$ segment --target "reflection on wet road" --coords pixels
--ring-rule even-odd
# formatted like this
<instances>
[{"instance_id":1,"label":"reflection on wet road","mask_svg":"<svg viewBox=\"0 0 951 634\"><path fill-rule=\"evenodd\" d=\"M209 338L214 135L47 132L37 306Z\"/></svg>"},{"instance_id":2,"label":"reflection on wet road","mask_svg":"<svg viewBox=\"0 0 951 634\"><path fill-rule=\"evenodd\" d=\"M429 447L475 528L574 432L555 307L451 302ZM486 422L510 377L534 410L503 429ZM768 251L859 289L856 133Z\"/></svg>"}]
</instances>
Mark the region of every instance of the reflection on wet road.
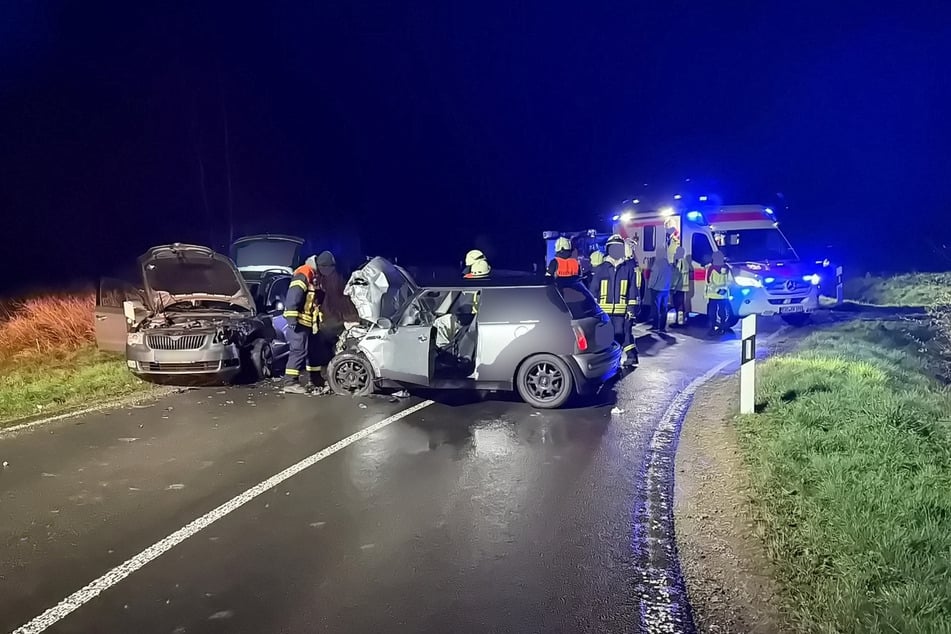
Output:
<instances>
[{"instance_id":1,"label":"reflection on wet road","mask_svg":"<svg viewBox=\"0 0 951 634\"><path fill-rule=\"evenodd\" d=\"M0 439L4 455L23 455L20 473L5 479L4 503L15 515L0 519L0 538L10 547L0 561L0 629L13 630L183 526L305 459L322 457L232 509L97 596L89 597L46 625L55 632L379 632L527 632L690 631L691 625L666 521L670 509L671 463L681 413L697 378L738 355L737 342L712 343L679 333L649 346L642 340L641 367L596 398L559 411L537 411L509 397L444 397L405 416L398 413L420 400L368 399L362 407L350 399L259 396L255 407L236 405L212 427L201 402L215 393L197 391L175 397L173 420L160 420L150 409L115 413L94 421ZM368 433L329 453L324 450L362 430ZM97 492L96 501L74 499L78 489Z\"/></svg>"}]
</instances>

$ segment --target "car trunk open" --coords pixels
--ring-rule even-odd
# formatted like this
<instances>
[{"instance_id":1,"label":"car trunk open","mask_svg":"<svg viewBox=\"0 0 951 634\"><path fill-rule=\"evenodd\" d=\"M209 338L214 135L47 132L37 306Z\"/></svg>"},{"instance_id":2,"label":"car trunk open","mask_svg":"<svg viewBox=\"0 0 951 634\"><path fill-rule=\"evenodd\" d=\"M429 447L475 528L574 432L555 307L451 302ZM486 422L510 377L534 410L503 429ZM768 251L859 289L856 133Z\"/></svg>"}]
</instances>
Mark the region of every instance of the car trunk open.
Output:
<instances>
[{"instance_id":1,"label":"car trunk open","mask_svg":"<svg viewBox=\"0 0 951 634\"><path fill-rule=\"evenodd\" d=\"M290 273L300 262L301 250L304 240L298 237L285 235L263 234L239 238L232 244L230 254L232 260L246 278L248 273L261 273L271 270L283 270Z\"/></svg>"}]
</instances>

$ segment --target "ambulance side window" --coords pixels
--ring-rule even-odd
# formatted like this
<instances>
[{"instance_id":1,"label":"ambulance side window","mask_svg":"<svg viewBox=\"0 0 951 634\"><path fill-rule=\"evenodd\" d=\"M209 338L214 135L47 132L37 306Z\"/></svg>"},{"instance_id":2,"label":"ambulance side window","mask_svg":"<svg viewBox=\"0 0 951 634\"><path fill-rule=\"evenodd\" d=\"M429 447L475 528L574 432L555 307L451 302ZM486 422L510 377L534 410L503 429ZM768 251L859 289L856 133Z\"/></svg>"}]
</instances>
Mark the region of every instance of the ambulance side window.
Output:
<instances>
[{"instance_id":1,"label":"ambulance side window","mask_svg":"<svg viewBox=\"0 0 951 634\"><path fill-rule=\"evenodd\" d=\"M644 235L643 250L645 254L654 252L656 248L655 241L655 227L651 225L646 225L644 228Z\"/></svg>"},{"instance_id":2,"label":"ambulance side window","mask_svg":"<svg viewBox=\"0 0 951 634\"><path fill-rule=\"evenodd\" d=\"M692 259L704 266L706 266L712 263L712 258L713 248L708 237L702 233L695 233L692 238L691 244L692 250Z\"/></svg>"}]
</instances>

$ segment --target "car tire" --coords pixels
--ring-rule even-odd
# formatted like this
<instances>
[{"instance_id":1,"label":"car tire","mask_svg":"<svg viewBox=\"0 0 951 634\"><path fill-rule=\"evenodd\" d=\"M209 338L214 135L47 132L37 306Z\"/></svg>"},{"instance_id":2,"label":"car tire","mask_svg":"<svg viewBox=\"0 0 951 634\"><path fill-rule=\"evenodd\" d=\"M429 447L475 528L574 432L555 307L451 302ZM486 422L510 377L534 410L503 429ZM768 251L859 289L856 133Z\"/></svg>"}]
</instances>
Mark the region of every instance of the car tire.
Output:
<instances>
[{"instance_id":1,"label":"car tire","mask_svg":"<svg viewBox=\"0 0 951 634\"><path fill-rule=\"evenodd\" d=\"M781 315L781 319L792 327L802 327L808 324L811 319L811 315L808 313L795 313L791 314Z\"/></svg>"},{"instance_id":2,"label":"car tire","mask_svg":"<svg viewBox=\"0 0 951 634\"><path fill-rule=\"evenodd\" d=\"M516 388L521 398L531 406L540 409L553 409L561 407L567 403L574 391L574 378L566 362L556 356L548 354L540 354L530 357L521 364L516 375Z\"/></svg>"},{"instance_id":3,"label":"car tire","mask_svg":"<svg viewBox=\"0 0 951 634\"><path fill-rule=\"evenodd\" d=\"M375 391L375 378L372 365L363 355L351 352L345 352L335 356L328 365L327 375L329 386L335 394L351 396L369 396Z\"/></svg>"},{"instance_id":4,"label":"car tire","mask_svg":"<svg viewBox=\"0 0 951 634\"><path fill-rule=\"evenodd\" d=\"M252 345L249 354L251 365L248 372L252 372L252 378L258 381L269 379L274 376L274 365L273 352L269 343L264 339L256 339Z\"/></svg>"},{"instance_id":5,"label":"car tire","mask_svg":"<svg viewBox=\"0 0 951 634\"><path fill-rule=\"evenodd\" d=\"M727 319L725 323L721 324L721 328L725 331L730 330L735 327L740 320L740 317L736 313L732 305L728 303L727 306Z\"/></svg>"}]
</instances>

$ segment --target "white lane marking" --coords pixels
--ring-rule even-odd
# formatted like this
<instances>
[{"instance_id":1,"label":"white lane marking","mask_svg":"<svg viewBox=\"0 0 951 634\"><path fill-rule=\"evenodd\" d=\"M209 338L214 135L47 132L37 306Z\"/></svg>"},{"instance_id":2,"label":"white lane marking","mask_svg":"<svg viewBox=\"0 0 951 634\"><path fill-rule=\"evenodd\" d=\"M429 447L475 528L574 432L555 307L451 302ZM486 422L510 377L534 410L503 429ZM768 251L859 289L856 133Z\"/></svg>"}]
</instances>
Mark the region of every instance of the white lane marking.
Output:
<instances>
[{"instance_id":1,"label":"white lane marking","mask_svg":"<svg viewBox=\"0 0 951 634\"><path fill-rule=\"evenodd\" d=\"M175 546L264 493L340 450L379 431L392 423L432 405L433 401L427 400L399 412L347 437L304 459L240 494L159 541L98 578L24 625L15 630L12 634L39 634L71 613Z\"/></svg>"},{"instance_id":2,"label":"white lane marking","mask_svg":"<svg viewBox=\"0 0 951 634\"><path fill-rule=\"evenodd\" d=\"M68 418L79 417L92 413L96 413L129 405L135 408L141 401L161 398L175 393L174 388L170 388L139 395L135 394L129 396L107 401L85 408L67 411L59 414L21 424L0 428L0 436L7 435Z\"/></svg>"}]
</instances>

